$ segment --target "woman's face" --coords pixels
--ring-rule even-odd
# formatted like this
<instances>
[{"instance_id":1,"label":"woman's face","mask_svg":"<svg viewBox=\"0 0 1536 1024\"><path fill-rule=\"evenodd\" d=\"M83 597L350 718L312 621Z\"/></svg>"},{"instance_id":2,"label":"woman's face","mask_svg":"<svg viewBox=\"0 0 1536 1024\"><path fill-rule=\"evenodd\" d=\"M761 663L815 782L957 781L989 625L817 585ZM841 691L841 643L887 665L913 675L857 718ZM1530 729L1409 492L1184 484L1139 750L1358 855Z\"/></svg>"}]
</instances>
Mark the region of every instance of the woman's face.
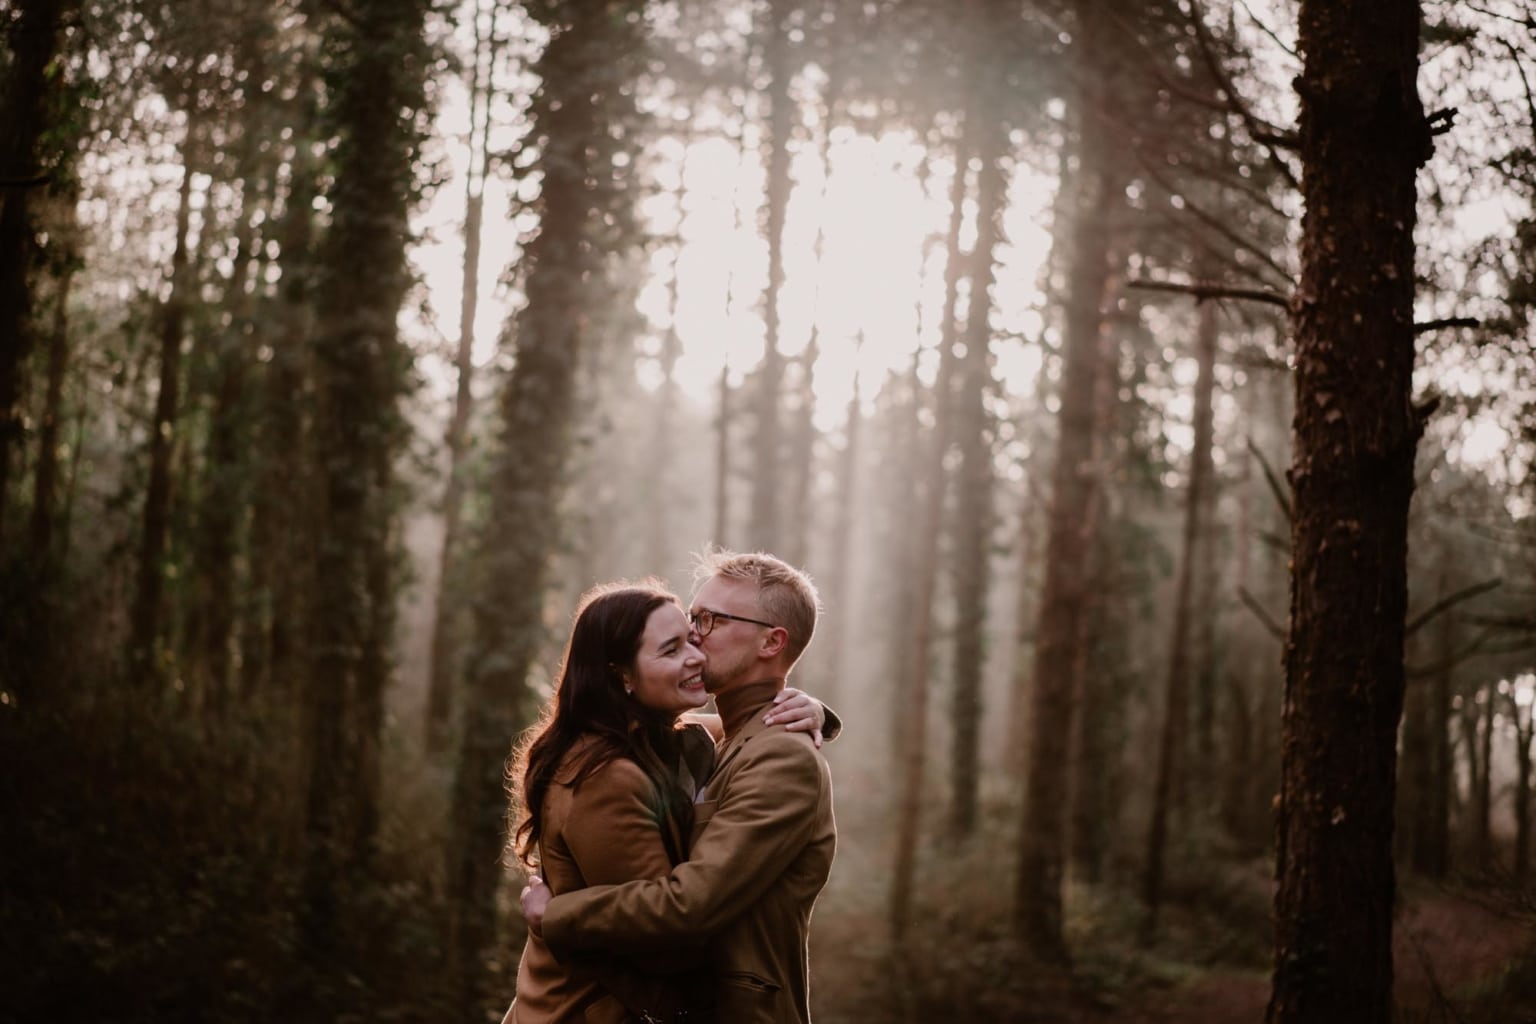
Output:
<instances>
[{"instance_id":1,"label":"woman's face","mask_svg":"<svg viewBox=\"0 0 1536 1024\"><path fill-rule=\"evenodd\" d=\"M690 640L690 628L684 612L676 604L668 603L655 608L649 616L634 663L625 674L625 680L637 702L650 709L677 714L703 706L708 698L703 682L704 655Z\"/></svg>"}]
</instances>

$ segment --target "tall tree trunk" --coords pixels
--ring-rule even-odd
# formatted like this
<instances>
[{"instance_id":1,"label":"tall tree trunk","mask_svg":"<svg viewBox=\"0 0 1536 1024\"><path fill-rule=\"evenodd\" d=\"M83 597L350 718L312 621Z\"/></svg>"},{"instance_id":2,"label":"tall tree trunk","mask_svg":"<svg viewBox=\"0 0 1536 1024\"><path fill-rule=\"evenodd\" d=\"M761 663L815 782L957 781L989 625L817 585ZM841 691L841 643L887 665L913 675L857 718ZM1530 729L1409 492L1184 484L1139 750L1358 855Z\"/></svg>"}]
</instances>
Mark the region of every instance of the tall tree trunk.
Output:
<instances>
[{"instance_id":1,"label":"tall tree trunk","mask_svg":"<svg viewBox=\"0 0 1536 1024\"><path fill-rule=\"evenodd\" d=\"M557 541L559 505L575 415L575 393L579 364L591 339L585 310L603 288L600 258L613 244L604 240L604 218L624 219L626 197L611 175L615 127L633 111L626 74L637 52L641 0L569 4L551 16L551 40L537 67L543 83L533 106L534 129L541 138L540 230L527 249L527 304L517 320L516 362L500 401L502 433L479 562L485 579L475 607L475 643L467 679L463 740L454 784L450 826L449 894L455 915L449 930L449 951L461 1020L483 1015L489 1003L504 1001L488 983L485 964L497 941L496 893L506 807L504 765L512 739L532 721L536 698L527 687L527 674L543 648L546 568Z\"/></svg>"},{"instance_id":2,"label":"tall tree trunk","mask_svg":"<svg viewBox=\"0 0 1536 1024\"><path fill-rule=\"evenodd\" d=\"M470 144L472 161L478 145L479 171L466 176L459 332L455 364L458 385L445 439L448 460L442 506L443 534L439 554L439 570L431 631L426 728L427 748L435 754L448 749L454 711L454 693L460 645L456 629L462 600L458 559L466 485L465 459L474 404L473 394L475 325L479 304L479 281L483 231L484 183L494 165L489 135L494 121L489 110L495 96L494 72L500 41L497 31L501 2L493 0L487 35L477 39L471 97ZM481 3L476 3L476 29L478 34Z\"/></svg>"},{"instance_id":3,"label":"tall tree trunk","mask_svg":"<svg viewBox=\"0 0 1536 1024\"><path fill-rule=\"evenodd\" d=\"M655 397L652 439L652 451L672 451L677 443L677 409L682 401L676 371L683 349L678 328L678 317L681 303L680 272L684 238L691 135L685 135L676 186L671 195L676 218L667 287L668 323L661 339L659 358L662 380ZM647 564L660 571L660 567L671 564L675 557L672 516L668 513L676 485L670 461L664 460L654 468L647 492L651 512L647 515L645 556Z\"/></svg>"},{"instance_id":4,"label":"tall tree trunk","mask_svg":"<svg viewBox=\"0 0 1536 1024\"><path fill-rule=\"evenodd\" d=\"M390 470L402 428L398 407L408 357L398 338L396 321L410 282L406 262L411 172L419 144L412 118L422 103L424 0L366 0L337 26L330 72L332 126L337 138L330 192L332 220L320 249L315 304L316 407L314 428L318 502L309 623L308 701L310 749L303 931L308 947L322 953L334 950L350 912L347 885L368 861L379 785L371 753L378 740L378 703L387 679L386 623L394 611L389 566L392 510Z\"/></svg>"},{"instance_id":5,"label":"tall tree trunk","mask_svg":"<svg viewBox=\"0 0 1536 1024\"><path fill-rule=\"evenodd\" d=\"M1253 673L1249 659L1237 659L1228 672L1229 684L1227 698L1227 754L1221 801L1221 817L1226 834L1247 848L1249 837L1249 810L1255 790L1253 783L1258 770L1254 760L1254 718L1258 715L1252 708ZM1245 446L1238 454L1239 474L1237 485L1237 521L1234 533L1234 594L1250 593L1251 539L1254 528L1253 490L1253 453ZM1252 641L1234 640L1238 644Z\"/></svg>"},{"instance_id":6,"label":"tall tree trunk","mask_svg":"<svg viewBox=\"0 0 1536 1024\"><path fill-rule=\"evenodd\" d=\"M207 444L194 553L199 631L192 636L188 670L197 689L205 695L205 709L217 720L228 712L232 694L239 544L249 492L250 411L249 378L256 358L253 267L257 266L257 211L265 224L266 209L261 208L257 144L260 127L251 108L260 103L259 94L246 96L247 116L237 170L243 175L242 200L224 306L230 321L211 353L213 382ZM249 83L263 82L265 74L260 55L246 54Z\"/></svg>"},{"instance_id":7,"label":"tall tree trunk","mask_svg":"<svg viewBox=\"0 0 1536 1024\"><path fill-rule=\"evenodd\" d=\"M63 394L71 351L69 332L68 306L75 269L72 255L69 263L58 279L47 354L46 387L44 407L39 428L37 464L35 470L33 503L30 527L31 546L36 557L50 567L58 564L53 551L61 427L64 413Z\"/></svg>"},{"instance_id":8,"label":"tall tree trunk","mask_svg":"<svg viewBox=\"0 0 1536 1024\"><path fill-rule=\"evenodd\" d=\"M713 541L716 545L733 546L730 516L730 480L732 468L732 433L730 427L735 412L730 379L729 346L722 343L722 362L717 389L717 417L715 423L715 480ZM743 108L737 138L737 168L742 169L747 158L747 114ZM733 186L731 196L733 219L732 237L739 237L744 226L737 186ZM724 296L724 319L729 322L734 304L735 269L732 265L727 278Z\"/></svg>"},{"instance_id":9,"label":"tall tree trunk","mask_svg":"<svg viewBox=\"0 0 1536 1024\"><path fill-rule=\"evenodd\" d=\"M797 565L804 565L809 555L815 470L817 430L815 422L815 368L820 352L820 303L822 268L824 263L826 217L820 216L813 247L815 274L809 342L798 360L801 371L798 382L798 405L789 459L791 474L788 507L788 562ZM831 180L831 143L838 116L841 87L839 70L835 65L828 70L828 80L824 89L819 160L824 175L819 208L825 212Z\"/></svg>"},{"instance_id":10,"label":"tall tree trunk","mask_svg":"<svg viewBox=\"0 0 1536 1024\"><path fill-rule=\"evenodd\" d=\"M963 224L971 122L968 117L964 136L957 145L947 250L946 285L939 368L934 387L934 414L928 444L922 447L914 484L918 488L917 517L909 548L912 566L904 611L906 649L902 661L903 677L898 687L893 753L900 784L894 863L890 891L890 918L894 940L899 944L910 925L927 760L933 606L938 577L940 539L948 476L944 465L952 436L953 397L957 375L958 293L963 271L960 237ZM914 389L920 387L914 372Z\"/></svg>"},{"instance_id":11,"label":"tall tree trunk","mask_svg":"<svg viewBox=\"0 0 1536 1024\"><path fill-rule=\"evenodd\" d=\"M302 511L311 501L293 502L294 494L309 496L314 490L306 448L310 371L308 355L313 329L312 302L315 276L314 207L319 169L312 147L317 131L316 83L309 75L297 86L294 143L288 166L289 185L275 234L279 247L280 282L258 325L268 356L261 366L254 443L253 492L249 547L249 595L242 632L242 689L247 699L266 690L301 691L303 603L306 597L301 566L308 563L307 541L315 532Z\"/></svg>"},{"instance_id":12,"label":"tall tree trunk","mask_svg":"<svg viewBox=\"0 0 1536 1024\"><path fill-rule=\"evenodd\" d=\"M1475 688L1470 692L1463 695L1463 702L1456 719L1461 729L1461 745L1465 753L1468 780L1467 803L1471 820L1464 822L1462 829L1462 841L1472 846L1475 855L1478 822L1482 819L1479 806L1481 794L1484 790L1483 780L1484 770L1479 739L1482 716L1481 706L1475 700L1479 689Z\"/></svg>"},{"instance_id":13,"label":"tall tree trunk","mask_svg":"<svg viewBox=\"0 0 1536 1024\"><path fill-rule=\"evenodd\" d=\"M76 7L72 0L16 0L9 17L8 36L12 52L0 95L0 538L4 529L9 498L11 457L20 449L23 433L23 376L34 338L32 284L30 276L35 267L37 244L32 210L35 196L55 169L48 165L61 154L44 150L63 147L47 143L54 111L64 109L55 97L65 77L50 71L61 46L64 17Z\"/></svg>"},{"instance_id":14,"label":"tall tree trunk","mask_svg":"<svg viewBox=\"0 0 1536 1024\"><path fill-rule=\"evenodd\" d=\"M1083 529L1094 486L1093 461L1097 381L1101 372L1100 334L1104 320L1103 304L1112 274L1110 218L1123 202L1112 133L1097 122L1108 105L1108 77L1098 70L1109 52L1102 13L1080 4L1075 38L1078 72L1072 106L1078 125L1079 165L1075 181L1063 185L1072 205L1070 214L1058 219L1073 230L1063 342L1063 374L1056 460L1052 477L1045 573L1032 670L1031 737L1017 876L1015 926L1021 937L1041 958L1062 963L1068 956L1062 928L1062 884L1068 827L1069 751L1074 725L1075 667L1078 663L1092 538Z\"/></svg>"},{"instance_id":15,"label":"tall tree trunk","mask_svg":"<svg viewBox=\"0 0 1536 1024\"><path fill-rule=\"evenodd\" d=\"M729 519L730 507L731 437L730 426L733 402L728 363L722 362L717 388L715 467L714 524L712 536L716 545L729 546L730 526Z\"/></svg>"},{"instance_id":16,"label":"tall tree trunk","mask_svg":"<svg viewBox=\"0 0 1536 1024\"><path fill-rule=\"evenodd\" d=\"M1015 663L1009 697L1005 770L1010 777L1023 778L1027 769L1031 708L1028 665L1033 664L1027 653L1033 646L1032 632L1040 614L1032 595L1032 583L1038 559L1038 539L1036 525L1038 487L1031 473L1026 470L1018 515L1019 521L1017 571L1019 586L1018 606L1013 627Z\"/></svg>"},{"instance_id":17,"label":"tall tree trunk","mask_svg":"<svg viewBox=\"0 0 1536 1024\"><path fill-rule=\"evenodd\" d=\"M955 434L961 459L957 471L957 498L951 523L956 618L952 700L951 789L951 829L955 838L965 839L975 832L979 808L982 689L994 516L991 423L986 403L991 381L991 291L996 279L995 252L1002 240L1002 217L1006 200L1008 144L1007 129L998 116L998 97L983 95L975 105L980 158L977 185L977 239L969 261L970 297L964 338L965 354L959 372Z\"/></svg>"},{"instance_id":18,"label":"tall tree trunk","mask_svg":"<svg viewBox=\"0 0 1536 1024\"><path fill-rule=\"evenodd\" d=\"M780 351L780 318L778 306L784 280L784 234L787 208L791 191L790 144L796 120L796 108L791 96L790 19L793 8L792 0L770 0L765 51L769 129L768 138L765 235L768 247L768 278L763 300L765 350L757 381L759 390L754 407L753 477L750 536L753 547L769 552L778 548L782 542L781 405L785 361Z\"/></svg>"},{"instance_id":19,"label":"tall tree trunk","mask_svg":"<svg viewBox=\"0 0 1536 1024\"><path fill-rule=\"evenodd\" d=\"M1413 870L1430 878L1442 878L1447 868L1444 826L1440 813L1444 800L1441 758L1448 722L1448 709L1440 706L1441 693L1448 692L1447 680L1451 669L1454 617L1442 614L1439 633L1439 644L1447 663L1438 666L1433 676L1413 681L1406 689L1400 774L1404 781L1404 805L1408 818L1404 824L1407 860ZM1449 592L1447 575L1441 571L1437 596L1443 599ZM1442 550L1441 559L1449 557Z\"/></svg>"},{"instance_id":20,"label":"tall tree trunk","mask_svg":"<svg viewBox=\"0 0 1536 1024\"><path fill-rule=\"evenodd\" d=\"M172 464L176 427L180 412L182 350L192 289L188 243L197 119L189 113L182 147L183 163L168 295L159 309L159 387L151 425L149 444L150 465L143 510L135 595L132 608L129 659L130 682L141 692L156 689L161 677L159 648L169 520L171 512Z\"/></svg>"},{"instance_id":21,"label":"tall tree trunk","mask_svg":"<svg viewBox=\"0 0 1536 1024\"><path fill-rule=\"evenodd\" d=\"M1113 539L1119 532L1112 489L1113 463L1123 423L1118 396L1123 385L1119 367L1120 338L1107 322L1098 335L1098 365L1102 368L1094 387L1094 428L1088 472L1094 478L1078 529L1089 539L1084 597L1078 613L1078 631L1071 670L1074 712L1069 747L1068 852L1070 865L1092 883L1101 881L1113 828L1116 736L1123 718L1125 642L1108 623L1121 619L1113 609L1126 601L1115 581L1120 574L1120 554ZM1117 269L1106 283L1103 309L1115 309L1122 293L1123 274ZM1109 263L1116 268L1124 267L1120 253L1112 252ZM1134 380L1127 378L1124 382L1134 388Z\"/></svg>"},{"instance_id":22,"label":"tall tree trunk","mask_svg":"<svg viewBox=\"0 0 1536 1024\"><path fill-rule=\"evenodd\" d=\"M1450 816L1452 791L1455 784L1455 769L1451 742L1452 700L1452 666L1451 645L1454 641L1453 618L1447 615L1442 617L1441 643L1443 648L1442 666L1427 683L1430 688L1430 704L1428 722L1430 728L1432 761L1431 778L1431 799L1429 803L1425 855L1422 869L1430 878L1443 879L1449 874L1451 864Z\"/></svg>"},{"instance_id":23,"label":"tall tree trunk","mask_svg":"<svg viewBox=\"0 0 1536 1024\"><path fill-rule=\"evenodd\" d=\"M1412 405L1415 176L1433 145L1416 89L1419 8L1416 0L1302 0L1298 38L1305 66L1297 81L1304 202L1300 280L1293 306L1296 339L1291 604L1286 656L1282 789L1277 832L1276 960L1268 1024L1388 1024L1392 1017L1392 919L1395 889L1392 843L1397 734L1403 699L1407 528L1415 450L1424 422Z\"/></svg>"},{"instance_id":24,"label":"tall tree trunk","mask_svg":"<svg viewBox=\"0 0 1536 1024\"><path fill-rule=\"evenodd\" d=\"M1513 795L1516 828L1512 864L1512 874L1515 880L1522 883L1529 877L1531 865L1531 803L1533 748L1533 735L1536 731L1536 705L1527 704L1522 708L1514 691L1509 695L1508 709L1515 727L1516 784Z\"/></svg>"},{"instance_id":25,"label":"tall tree trunk","mask_svg":"<svg viewBox=\"0 0 1536 1024\"><path fill-rule=\"evenodd\" d=\"M1209 529L1207 491L1212 487L1212 404L1218 332L1215 305L1206 301L1200 309L1196 348L1198 370L1193 399L1193 437L1179 567L1176 579L1165 704L1156 771L1142 887L1144 910L1142 940L1149 945L1156 933L1162 897L1169 823L1173 813L1172 794L1178 777L1185 772L1186 737L1191 660L1190 653L1194 592L1203 535Z\"/></svg>"},{"instance_id":26,"label":"tall tree trunk","mask_svg":"<svg viewBox=\"0 0 1536 1024\"><path fill-rule=\"evenodd\" d=\"M858 478L861 459L862 417L857 370L852 383L844 420L844 445L838 456L835 478L837 487L829 555L830 569L823 592L828 613L827 655L830 659L828 671L821 689L822 699L834 704L846 685L844 680L849 617L852 612L851 589L849 585L853 526L859 501ZM855 342L855 366L864 343L862 331Z\"/></svg>"},{"instance_id":27,"label":"tall tree trunk","mask_svg":"<svg viewBox=\"0 0 1536 1024\"><path fill-rule=\"evenodd\" d=\"M1478 866L1484 869L1491 868L1493 861L1492 814L1494 795L1492 783L1492 751L1496 719L1497 691L1491 682L1478 690L1483 699L1478 705L1481 712L1481 723L1478 729L1479 752L1477 756L1481 766L1475 803L1475 858Z\"/></svg>"}]
</instances>

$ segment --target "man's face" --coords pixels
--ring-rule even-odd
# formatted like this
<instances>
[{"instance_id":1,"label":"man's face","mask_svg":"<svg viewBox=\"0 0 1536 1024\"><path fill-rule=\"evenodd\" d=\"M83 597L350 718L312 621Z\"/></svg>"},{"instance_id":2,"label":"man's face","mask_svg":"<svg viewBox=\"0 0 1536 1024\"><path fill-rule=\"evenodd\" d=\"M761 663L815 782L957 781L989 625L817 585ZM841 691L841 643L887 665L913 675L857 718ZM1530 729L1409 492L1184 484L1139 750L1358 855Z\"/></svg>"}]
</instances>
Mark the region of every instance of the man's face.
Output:
<instances>
[{"instance_id":1,"label":"man's face","mask_svg":"<svg viewBox=\"0 0 1536 1024\"><path fill-rule=\"evenodd\" d=\"M698 640L697 645L705 654L704 683L708 693L717 694L754 680L759 663L758 652L770 628L739 619L767 620L766 616L758 604L758 588L750 581L712 577L703 584L694 596L690 609L690 616L706 610L717 614L710 633ZM739 618L718 617L721 613Z\"/></svg>"}]
</instances>

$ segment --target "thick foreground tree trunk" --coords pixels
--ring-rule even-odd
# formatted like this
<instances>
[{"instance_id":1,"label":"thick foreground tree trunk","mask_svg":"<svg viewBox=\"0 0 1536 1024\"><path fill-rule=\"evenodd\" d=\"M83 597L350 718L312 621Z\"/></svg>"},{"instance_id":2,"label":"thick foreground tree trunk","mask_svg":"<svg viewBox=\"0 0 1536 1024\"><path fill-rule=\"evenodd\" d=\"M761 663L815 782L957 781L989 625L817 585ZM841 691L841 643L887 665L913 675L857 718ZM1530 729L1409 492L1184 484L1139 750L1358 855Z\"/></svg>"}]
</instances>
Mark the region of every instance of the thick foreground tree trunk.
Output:
<instances>
[{"instance_id":1,"label":"thick foreground tree trunk","mask_svg":"<svg viewBox=\"0 0 1536 1024\"><path fill-rule=\"evenodd\" d=\"M1307 0L1301 5L1299 42L1306 66L1296 85L1301 99L1300 137L1305 205L1299 286L1293 308L1296 343L1291 601L1283 721L1283 777L1277 834L1276 961L1268 1024L1388 1024L1392 1017L1392 919L1395 885L1392 845L1397 734L1404 693L1407 522L1421 417L1412 406L1415 172L1431 150L1428 128L1416 90L1419 8L1415 0Z\"/></svg>"}]
</instances>

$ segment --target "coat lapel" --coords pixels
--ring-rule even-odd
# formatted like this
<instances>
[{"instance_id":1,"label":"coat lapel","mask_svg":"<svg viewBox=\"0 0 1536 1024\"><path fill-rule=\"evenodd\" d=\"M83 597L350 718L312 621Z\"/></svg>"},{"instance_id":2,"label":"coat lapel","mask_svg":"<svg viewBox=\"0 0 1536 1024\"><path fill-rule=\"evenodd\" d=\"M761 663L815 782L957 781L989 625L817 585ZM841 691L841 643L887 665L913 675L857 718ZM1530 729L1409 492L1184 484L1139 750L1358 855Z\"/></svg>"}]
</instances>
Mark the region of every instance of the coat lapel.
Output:
<instances>
[{"instance_id":1,"label":"coat lapel","mask_svg":"<svg viewBox=\"0 0 1536 1024\"><path fill-rule=\"evenodd\" d=\"M754 714L735 736L727 739L719 750L714 769L703 789L702 799L719 799L717 786L724 777L726 768L736 757L750 740L770 727L763 722L760 715Z\"/></svg>"}]
</instances>

